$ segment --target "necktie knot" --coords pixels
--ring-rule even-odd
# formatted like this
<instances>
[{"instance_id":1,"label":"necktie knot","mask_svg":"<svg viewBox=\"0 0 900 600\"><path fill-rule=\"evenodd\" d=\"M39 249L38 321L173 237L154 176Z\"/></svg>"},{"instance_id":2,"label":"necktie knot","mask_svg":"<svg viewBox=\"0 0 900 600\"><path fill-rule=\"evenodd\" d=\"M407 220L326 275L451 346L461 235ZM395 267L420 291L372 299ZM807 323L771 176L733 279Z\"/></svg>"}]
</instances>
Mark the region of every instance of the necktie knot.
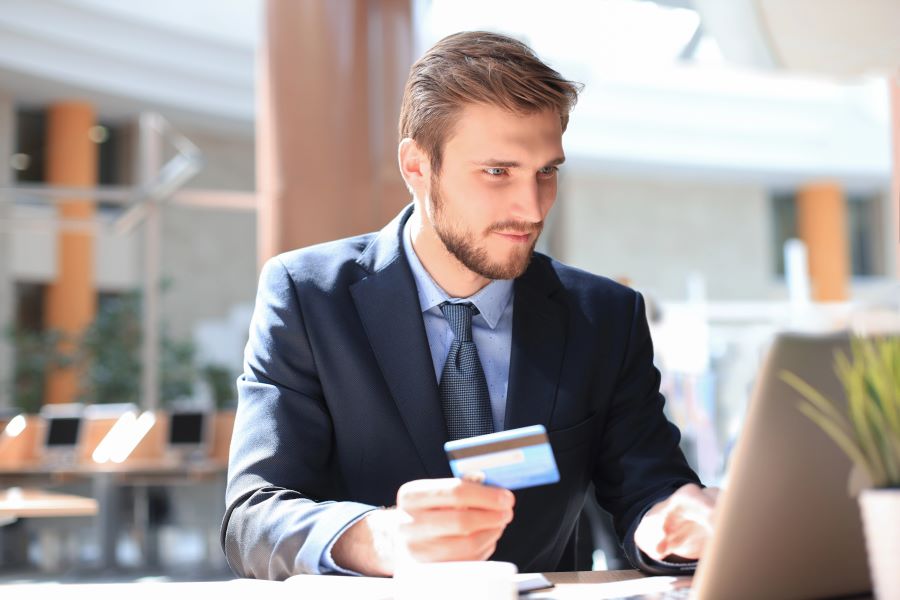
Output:
<instances>
[{"instance_id":1,"label":"necktie knot","mask_svg":"<svg viewBox=\"0 0 900 600\"><path fill-rule=\"evenodd\" d=\"M468 342L472 341L472 317L480 312L472 303L455 303L445 302L440 304L440 308L445 318L448 322L454 335L454 339L461 342Z\"/></svg>"}]
</instances>

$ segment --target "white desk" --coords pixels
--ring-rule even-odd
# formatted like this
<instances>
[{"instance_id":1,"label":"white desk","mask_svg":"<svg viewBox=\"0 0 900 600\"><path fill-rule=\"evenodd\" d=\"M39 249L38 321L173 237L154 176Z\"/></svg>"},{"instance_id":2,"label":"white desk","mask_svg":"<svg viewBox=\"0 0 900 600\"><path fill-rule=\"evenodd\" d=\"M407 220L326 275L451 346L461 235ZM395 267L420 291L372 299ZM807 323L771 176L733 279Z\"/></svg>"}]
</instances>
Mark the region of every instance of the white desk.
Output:
<instances>
[{"instance_id":1,"label":"white desk","mask_svg":"<svg viewBox=\"0 0 900 600\"><path fill-rule=\"evenodd\" d=\"M369 600L391 600L393 596L393 581L389 579L330 576L300 576L285 582L276 582L242 579L213 582L82 584L26 584L6 585L1 588L5 598L57 598L93 600L121 600L126 597L132 600L187 597L192 598L285 598L298 599L311 598ZM557 586L545 592L535 592L524 597L537 600L595 600L625 597L638 594L652 594L686 582L687 578L659 577L647 577L637 571L599 571L595 572L554 573L543 574Z\"/></svg>"},{"instance_id":2,"label":"white desk","mask_svg":"<svg viewBox=\"0 0 900 600\"><path fill-rule=\"evenodd\" d=\"M46 491L38 489L13 487L6 489L0 489L0 520L13 520L19 518L89 516L97 514L98 510L98 503L95 499Z\"/></svg>"},{"instance_id":3,"label":"white desk","mask_svg":"<svg viewBox=\"0 0 900 600\"><path fill-rule=\"evenodd\" d=\"M545 577L556 586L550 590L533 592L524 597L545 600L587 598L591 599L616 598L641 593L648 593L670 589L676 578L668 577L663 578L647 577L635 570L618 571L544 573ZM346 577L299 575L291 578L283 584L291 587L291 597L302 598L357 598L367 600L389 600L393 598L393 583L391 579L359 577Z\"/></svg>"},{"instance_id":4,"label":"white desk","mask_svg":"<svg viewBox=\"0 0 900 600\"><path fill-rule=\"evenodd\" d=\"M57 598L95 600L110 600L154 598L244 598L261 597L354 599L359 600L390 600L393 596L393 583L391 579L331 576L300 576L285 582L275 582L241 579L218 582L81 584L20 584L3 586L4 597L17 598ZM546 593L540 593L528 597L547 599L588 598L608 598L621 596L622 583L653 580L635 571L609 571L611 572L557 573L544 574L558 586Z\"/></svg>"}]
</instances>

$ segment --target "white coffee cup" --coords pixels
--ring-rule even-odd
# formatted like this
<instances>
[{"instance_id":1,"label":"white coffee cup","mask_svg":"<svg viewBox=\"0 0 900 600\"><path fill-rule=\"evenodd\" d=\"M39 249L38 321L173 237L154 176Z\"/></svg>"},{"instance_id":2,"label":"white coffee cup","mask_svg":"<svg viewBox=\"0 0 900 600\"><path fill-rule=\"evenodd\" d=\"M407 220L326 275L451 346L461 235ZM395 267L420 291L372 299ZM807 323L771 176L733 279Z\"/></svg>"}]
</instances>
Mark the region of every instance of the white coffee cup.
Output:
<instances>
[{"instance_id":1,"label":"white coffee cup","mask_svg":"<svg viewBox=\"0 0 900 600\"><path fill-rule=\"evenodd\" d=\"M513 563L493 561L456 561L452 562L418 563L407 563L397 568L394 577L394 586L395 600L420 600L424 598L431 600L515 600L519 597L514 577L518 569Z\"/></svg>"}]
</instances>

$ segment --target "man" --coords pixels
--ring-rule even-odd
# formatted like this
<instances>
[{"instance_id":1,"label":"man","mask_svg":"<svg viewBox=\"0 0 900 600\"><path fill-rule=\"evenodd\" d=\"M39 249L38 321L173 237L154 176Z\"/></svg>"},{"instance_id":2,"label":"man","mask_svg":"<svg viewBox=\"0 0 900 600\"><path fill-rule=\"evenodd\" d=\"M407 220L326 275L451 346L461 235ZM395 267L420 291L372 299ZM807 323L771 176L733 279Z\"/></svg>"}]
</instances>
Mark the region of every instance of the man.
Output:
<instances>
[{"instance_id":1,"label":"man","mask_svg":"<svg viewBox=\"0 0 900 600\"><path fill-rule=\"evenodd\" d=\"M400 561L509 559L525 572L564 570L574 567L574 531L590 481L594 483L599 503L614 515L617 531L633 564L648 570L676 568L698 558L709 535L714 492L702 489L678 448L678 431L664 418L642 297L624 286L563 265L532 251L557 194L557 171L565 159L561 140L578 90L518 41L493 33L473 32L452 35L431 48L412 68L401 107L399 165L414 202L380 232L290 252L269 260L263 269L239 389L240 400L232 443L222 543L231 567L243 577L282 579L297 573L349 573L389 576ZM442 448L445 440L536 424L546 426L561 476L558 484L510 491L452 478Z\"/></svg>"}]
</instances>

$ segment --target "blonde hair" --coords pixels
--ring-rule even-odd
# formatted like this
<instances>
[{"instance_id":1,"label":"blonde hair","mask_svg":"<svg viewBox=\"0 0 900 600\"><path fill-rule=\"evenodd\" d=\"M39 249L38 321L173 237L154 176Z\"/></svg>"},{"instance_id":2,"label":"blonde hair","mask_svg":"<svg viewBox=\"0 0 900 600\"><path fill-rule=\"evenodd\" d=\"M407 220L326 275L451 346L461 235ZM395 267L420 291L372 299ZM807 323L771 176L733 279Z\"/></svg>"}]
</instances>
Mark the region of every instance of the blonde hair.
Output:
<instances>
[{"instance_id":1,"label":"blonde hair","mask_svg":"<svg viewBox=\"0 0 900 600\"><path fill-rule=\"evenodd\" d=\"M432 172L440 173L443 145L452 132L453 122L466 104L490 104L521 115L553 109L559 113L562 129L566 130L570 111L576 102L582 85L565 79L556 71L541 61L526 44L507 36L490 32L474 31L454 34L442 39L424 54L412 67L404 89L399 122L399 139L412 138L430 158Z\"/></svg>"}]
</instances>

